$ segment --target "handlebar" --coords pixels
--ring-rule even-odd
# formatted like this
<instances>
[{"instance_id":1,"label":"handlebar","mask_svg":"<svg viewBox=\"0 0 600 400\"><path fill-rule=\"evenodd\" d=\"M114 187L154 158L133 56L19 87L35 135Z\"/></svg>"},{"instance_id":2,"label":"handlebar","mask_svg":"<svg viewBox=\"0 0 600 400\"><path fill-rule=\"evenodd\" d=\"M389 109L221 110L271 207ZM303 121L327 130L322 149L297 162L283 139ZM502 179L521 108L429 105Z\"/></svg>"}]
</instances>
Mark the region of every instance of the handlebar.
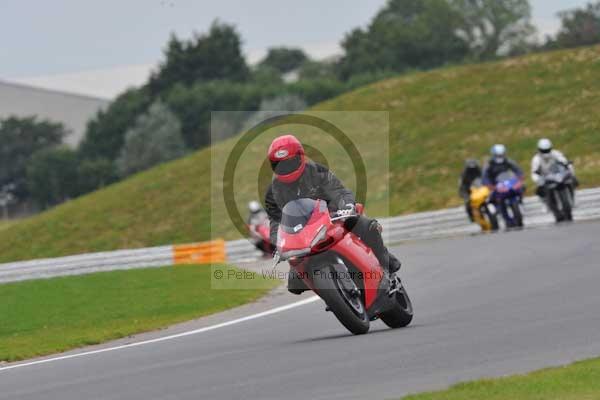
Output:
<instances>
[{"instance_id":1,"label":"handlebar","mask_svg":"<svg viewBox=\"0 0 600 400\"><path fill-rule=\"evenodd\" d=\"M359 217L360 215L361 214L356 214L344 215L340 216L335 213L330 214L332 215L336 215L335 217L331 217L331 222L333 222L349 218L355 217Z\"/></svg>"}]
</instances>

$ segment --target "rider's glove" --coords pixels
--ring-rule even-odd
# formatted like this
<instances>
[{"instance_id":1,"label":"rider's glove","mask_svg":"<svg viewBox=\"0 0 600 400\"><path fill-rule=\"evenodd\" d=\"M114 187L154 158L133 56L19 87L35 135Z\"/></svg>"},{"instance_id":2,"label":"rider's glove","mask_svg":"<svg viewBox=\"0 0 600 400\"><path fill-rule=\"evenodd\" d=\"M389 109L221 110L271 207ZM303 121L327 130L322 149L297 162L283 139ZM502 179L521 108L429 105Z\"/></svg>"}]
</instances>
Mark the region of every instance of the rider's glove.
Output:
<instances>
[{"instance_id":1,"label":"rider's glove","mask_svg":"<svg viewBox=\"0 0 600 400\"><path fill-rule=\"evenodd\" d=\"M344 208L340 209L337 211L337 215L341 217L346 216L350 216L355 215L355 205L350 203L348 204L346 204Z\"/></svg>"}]
</instances>

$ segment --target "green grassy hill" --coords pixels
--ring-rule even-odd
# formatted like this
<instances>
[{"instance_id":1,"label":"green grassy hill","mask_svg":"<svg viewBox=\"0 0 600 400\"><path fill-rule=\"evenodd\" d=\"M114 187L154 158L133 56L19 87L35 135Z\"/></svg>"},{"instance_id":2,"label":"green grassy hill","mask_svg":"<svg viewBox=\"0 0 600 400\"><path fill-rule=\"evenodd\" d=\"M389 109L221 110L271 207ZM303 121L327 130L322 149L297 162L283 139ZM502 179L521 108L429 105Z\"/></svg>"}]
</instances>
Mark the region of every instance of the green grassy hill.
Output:
<instances>
[{"instance_id":1,"label":"green grassy hill","mask_svg":"<svg viewBox=\"0 0 600 400\"><path fill-rule=\"evenodd\" d=\"M600 186L600 46L573 50L540 54L493 63L457 67L407 75L370 85L317 106L314 110L389 111L391 136L390 175L376 177L369 191L375 193L390 178L390 213L397 214L439 208L459 204L456 194L457 178L465 158L485 156L493 142L507 143L510 154L527 169L538 137L547 136L574 161L583 186ZM196 241L209 238L211 233L210 162L222 160L228 143L221 143L216 148L203 150L183 159L160 166L102 190L80 198L34 217L0 230L0 262L104 250ZM229 238L236 237L236 233L223 217L223 204L212 204L212 209L219 218L212 228L213 233ZM379 127L366 125L353 128L353 140L366 142ZM264 141L249 154L259 166L268 142ZM256 169L248 167L239 172L240 180L255 181ZM256 196L242 187L237 190L241 202ZM383 214L386 207L375 200L371 214ZM376 155L379 143L371 143L360 150ZM344 176L346 166L336 164L335 171Z\"/></svg>"}]
</instances>

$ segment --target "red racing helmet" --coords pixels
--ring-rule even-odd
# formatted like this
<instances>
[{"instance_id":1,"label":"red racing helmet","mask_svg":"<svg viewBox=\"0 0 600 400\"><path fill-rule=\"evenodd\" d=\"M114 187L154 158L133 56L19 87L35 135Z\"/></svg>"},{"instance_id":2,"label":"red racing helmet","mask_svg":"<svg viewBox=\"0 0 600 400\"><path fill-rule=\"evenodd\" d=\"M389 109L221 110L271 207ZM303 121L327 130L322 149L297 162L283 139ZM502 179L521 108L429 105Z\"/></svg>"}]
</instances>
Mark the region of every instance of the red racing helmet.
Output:
<instances>
[{"instance_id":1,"label":"red racing helmet","mask_svg":"<svg viewBox=\"0 0 600 400\"><path fill-rule=\"evenodd\" d=\"M269 148L268 153L269 160L276 179L284 183L291 183L297 181L304 171L306 164L304 148L298 139L292 135L285 135L274 139Z\"/></svg>"}]
</instances>

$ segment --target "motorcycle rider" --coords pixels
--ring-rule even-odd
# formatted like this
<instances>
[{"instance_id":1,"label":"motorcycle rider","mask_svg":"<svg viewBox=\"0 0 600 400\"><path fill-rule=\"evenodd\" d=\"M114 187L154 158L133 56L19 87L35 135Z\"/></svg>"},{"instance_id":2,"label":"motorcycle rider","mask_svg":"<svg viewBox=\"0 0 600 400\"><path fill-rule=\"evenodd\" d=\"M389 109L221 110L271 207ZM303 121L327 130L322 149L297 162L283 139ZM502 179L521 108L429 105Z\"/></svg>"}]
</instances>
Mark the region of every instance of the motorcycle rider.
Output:
<instances>
[{"instance_id":1,"label":"motorcycle rider","mask_svg":"<svg viewBox=\"0 0 600 400\"><path fill-rule=\"evenodd\" d=\"M266 212L258 201L253 200L248 203L249 217L248 215L247 224L250 225L258 225L262 223L268 217Z\"/></svg>"},{"instance_id":2,"label":"motorcycle rider","mask_svg":"<svg viewBox=\"0 0 600 400\"><path fill-rule=\"evenodd\" d=\"M248 203L249 215L247 221L248 228L250 232L250 239L251 241L257 249L263 252L263 254L268 255L272 253L272 246L270 242L262 236L258 227L262 225L268 223L268 216L261 204L257 201L251 201Z\"/></svg>"},{"instance_id":3,"label":"motorcycle rider","mask_svg":"<svg viewBox=\"0 0 600 400\"><path fill-rule=\"evenodd\" d=\"M329 210L340 212L347 215L353 215L355 211L355 200L354 195L351 191L344 187L340 180L326 167L306 158L303 146L297 138L292 135L285 135L274 139L268 150L268 157L274 174L272 182L267 190L265 200L266 210L270 220L271 243L277 243L277 232L281 220L283 207L290 201L302 198L308 198L326 200ZM401 265L395 256L391 254L385 246L381 234L381 227L377 221L361 216L346 219L346 227L359 237L364 243L372 249L381 266L390 273L398 271ZM288 279L288 289L291 293L300 294L307 289L303 282L291 272Z\"/></svg>"},{"instance_id":4,"label":"motorcycle rider","mask_svg":"<svg viewBox=\"0 0 600 400\"><path fill-rule=\"evenodd\" d=\"M459 195L463 198L465 206L466 212L471 222L474 221L471 208L470 201L470 197L471 193L470 189L474 181L482 177L482 170L478 161L474 159L469 159L465 161L465 165L460 177L459 184Z\"/></svg>"},{"instance_id":5,"label":"motorcycle rider","mask_svg":"<svg viewBox=\"0 0 600 400\"><path fill-rule=\"evenodd\" d=\"M570 170L573 176L573 183L572 190L578 185L573 164L566 158L562 152L554 149L551 141L547 138L543 138L538 141L537 147L538 151L531 160L531 175L532 179L537 186L536 193L544 203L546 198L545 181L545 177L550 171L552 164L556 162L562 164Z\"/></svg>"},{"instance_id":6,"label":"motorcycle rider","mask_svg":"<svg viewBox=\"0 0 600 400\"><path fill-rule=\"evenodd\" d=\"M511 171L520 179L524 179L524 175L523 171L516 162L506 157L507 150L504 144L495 144L491 149L491 157L486 166L483 173L483 184L488 185L493 190L495 185L497 184L497 177L504 172Z\"/></svg>"}]
</instances>

